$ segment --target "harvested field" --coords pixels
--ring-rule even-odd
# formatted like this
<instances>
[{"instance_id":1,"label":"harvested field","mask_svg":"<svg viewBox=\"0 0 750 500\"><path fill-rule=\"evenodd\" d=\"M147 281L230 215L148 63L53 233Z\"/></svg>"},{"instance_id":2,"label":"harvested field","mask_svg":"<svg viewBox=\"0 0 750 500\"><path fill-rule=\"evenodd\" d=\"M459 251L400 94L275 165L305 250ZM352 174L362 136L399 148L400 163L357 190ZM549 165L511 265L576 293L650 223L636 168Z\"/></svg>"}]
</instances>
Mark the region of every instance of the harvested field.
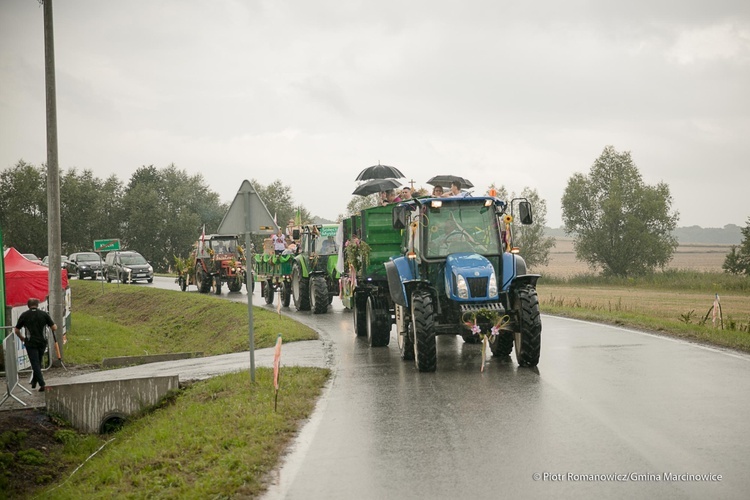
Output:
<instances>
[{"instance_id":1,"label":"harvested field","mask_svg":"<svg viewBox=\"0 0 750 500\"><path fill-rule=\"evenodd\" d=\"M722 265L726 256L730 251L732 245L681 244L677 249L672 261L668 264L667 268L672 269L691 270L705 272L722 272ZM550 265L532 270L534 272L555 277L564 278L592 272L586 263L576 260L573 245L573 240L569 238L556 238L556 245L551 252Z\"/></svg>"}]
</instances>

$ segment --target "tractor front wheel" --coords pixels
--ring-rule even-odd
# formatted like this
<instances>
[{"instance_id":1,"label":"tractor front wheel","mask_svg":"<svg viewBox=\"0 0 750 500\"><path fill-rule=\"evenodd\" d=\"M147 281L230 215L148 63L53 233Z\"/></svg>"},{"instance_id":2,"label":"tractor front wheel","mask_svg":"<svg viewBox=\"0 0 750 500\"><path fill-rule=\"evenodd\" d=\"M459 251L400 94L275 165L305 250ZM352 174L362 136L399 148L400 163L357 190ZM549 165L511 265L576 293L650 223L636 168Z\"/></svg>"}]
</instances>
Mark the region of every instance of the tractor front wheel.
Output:
<instances>
[{"instance_id":1,"label":"tractor front wheel","mask_svg":"<svg viewBox=\"0 0 750 500\"><path fill-rule=\"evenodd\" d=\"M327 312L329 303L327 284L324 277L318 275L310 278L310 305L315 315L316 314L322 314Z\"/></svg>"},{"instance_id":2,"label":"tractor front wheel","mask_svg":"<svg viewBox=\"0 0 750 500\"><path fill-rule=\"evenodd\" d=\"M516 301L516 309L518 316L518 327L515 333L515 351L517 363L521 366L536 367L539 361L541 348L541 337L542 327L539 309L538 297L535 287L527 285L517 290Z\"/></svg>"},{"instance_id":3,"label":"tractor front wheel","mask_svg":"<svg viewBox=\"0 0 750 500\"><path fill-rule=\"evenodd\" d=\"M289 307L291 299L291 283L286 279L282 284L281 297L282 305L285 307Z\"/></svg>"},{"instance_id":4,"label":"tractor front wheel","mask_svg":"<svg viewBox=\"0 0 750 500\"><path fill-rule=\"evenodd\" d=\"M367 322L366 311L367 295L363 294L355 294L353 298L353 312L354 328L356 336L363 336L367 335Z\"/></svg>"},{"instance_id":5,"label":"tractor front wheel","mask_svg":"<svg viewBox=\"0 0 750 500\"><path fill-rule=\"evenodd\" d=\"M299 311L306 311L310 310L310 287L309 278L304 277L299 263L295 262L292 269L292 292L295 308Z\"/></svg>"},{"instance_id":6,"label":"tractor front wheel","mask_svg":"<svg viewBox=\"0 0 750 500\"><path fill-rule=\"evenodd\" d=\"M195 269L195 282L197 286L200 293L208 293L211 288L211 277L205 272L200 263L197 263Z\"/></svg>"},{"instance_id":7,"label":"tractor front wheel","mask_svg":"<svg viewBox=\"0 0 750 500\"><path fill-rule=\"evenodd\" d=\"M411 321L414 333L414 357L416 368L421 372L432 372L436 371L437 360L435 328L435 315L432 298L429 292L422 290L416 290L411 297Z\"/></svg>"}]
</instances>

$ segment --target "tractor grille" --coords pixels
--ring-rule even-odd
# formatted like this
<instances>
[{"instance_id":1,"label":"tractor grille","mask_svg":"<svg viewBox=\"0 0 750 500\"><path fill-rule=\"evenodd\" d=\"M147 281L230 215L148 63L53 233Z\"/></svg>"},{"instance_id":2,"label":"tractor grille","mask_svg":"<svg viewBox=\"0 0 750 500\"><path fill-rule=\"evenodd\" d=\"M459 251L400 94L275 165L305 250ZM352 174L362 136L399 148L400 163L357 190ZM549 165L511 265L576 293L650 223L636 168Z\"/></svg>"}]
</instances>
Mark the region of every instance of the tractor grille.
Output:
<instances>
[{"instance_id":1,"label":"tractor grille","mask_svg":"<svg viewBox=\"0 0 750 500\"><path fill-rule=\"evenodd\" d=\"M487 296L487 287L488 277L481 277L479 278L466 278L467 283L469 288L470 294L472 298L479 298Z\"/></svg>"}]
</instances>

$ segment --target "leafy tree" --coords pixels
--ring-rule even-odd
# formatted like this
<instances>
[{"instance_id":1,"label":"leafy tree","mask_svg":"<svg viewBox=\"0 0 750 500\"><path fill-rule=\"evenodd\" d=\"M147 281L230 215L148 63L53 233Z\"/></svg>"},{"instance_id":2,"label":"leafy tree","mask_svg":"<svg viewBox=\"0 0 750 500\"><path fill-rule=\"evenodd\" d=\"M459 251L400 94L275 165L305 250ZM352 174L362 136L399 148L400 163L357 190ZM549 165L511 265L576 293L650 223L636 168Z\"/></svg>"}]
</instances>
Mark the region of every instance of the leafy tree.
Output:
<instances>
[{"instance_id":1,"label":"leafy tree","mask_svg":"<svg viewBox=\"0 0 750 500\"><path fill-rule=\"evenodd\" d=\"M748 218L746 227L741 229L743 239L740 245L732 245L730 252L726 257L722 267L724 271L732 274L736 274L750 276L750 218Z\"/></svg>"},{"instance_id":2,"label":"leafy tree","mask_svg":"<svg viewBox=\"0 0 750 500\"><path fill-rule=\"evenodd\" d=\"M64 255L79 251L92 251L93 240L119 237L120 233L118 225L121 219L122 185L113 177L105 181L95 178L91 170L85 170L80 174L73 168L61 174L61 230L62 248Z\"/></svg>"},{"instance_id":3,"label":"leafy tree","mask_svg":"<svg viewBox=\"0 0 750 500\"><path fill-rule=\"evenodd\" d=\"M612 146L607 146L593 164L589 175L574 174L569 180L562 198L562 205L564 228L567 234L574 234L574 246L577 258L586 262L593 267L601 267L605 275L627 276L644 274L653 271L657 266L663 268L671 259L678 243L671 233L674 229L679 216L678 212L671 212L672 200L668 186L662 182L653 187L645 184L629 152L618 153Z\"/></svg>"},{"instance_id":4,"label":"leafy tree","mask_svg":"<svg viewBox=\"0 0 750 500\"><path fill-rule=\"evenodd\" d=\"M514 220L516 244L521 248L521 254L529 268L537 266L545 266L549 264L551 250L555 245L555 240L551 237L546 237L544 232L547 220L547 213L546 200L541 199L536 189L525 187L520 196L525 198L530 202L532 207L533 221L532 225L524 225Z\"/></svg>"},{"instance_id":5,"label":"leafy tree","mask_svg":"<svg viewBox=\"0 0 750 500\"><path fill-rule=\"evenodd\" d=\"M360 211L367 208L373 207L378 205L380 201L380 193L375 193L367 196L361 196L355 195L349 202L346 207L346 214L339 214L338 221L353 215L359 214Z\"/></svg>"},{"instance_id":6,"label":"leafy tree","mask_svg":"<svg viewBox=\"0 0 750 500\"><path fill-rule=\"evenodd\" d=\"M20 160L15 166L0 173L0 227L2 227L4 244L8 247L15 247L20 253L33 253L40 257L47 255L48 238L47 223L47 180L46 169L42 167L37 167Z\"/></svg>"},{"instance_id":7,"label":"leafy tree","mask_svg":"<svg viewBox=\"0 0 750 500\"><path fill-rule=\"evenodd\" d=\"M160 271L167 270L173 262L174 256L186 255L194 242L198 239L205 223L208 233L215 231L227 207L219 203L218 195L208 189L201 175L188 176L186 172L179 170L173 165L159 171L153 166L141 167L132 175L123 197L123 225L122 229L123 241L126 247L138 251Z\"/></svg>"},{"instance_id":8,"label":"leafy tree","mask_svg":"<svg viewBox=\"0 0 750 500\"><path fill-rule=\"evenodd\" d=\"M527 199L532 205L533 223L530 225L522 225L518 219L514 219L512 227L515 244L521 248L521 254L529 268L536 266L546 266L549 262L551 249L556 245L553 237L546 237L544 232L547 220L547 214L546 201L540 198L536 189L525 187L520 196ZM509 203L516 197L515 193L509 193L503 185L499 187L493 182L486 191L487 195L494 190L495 196Z\"/></svg>"}]
</instances>

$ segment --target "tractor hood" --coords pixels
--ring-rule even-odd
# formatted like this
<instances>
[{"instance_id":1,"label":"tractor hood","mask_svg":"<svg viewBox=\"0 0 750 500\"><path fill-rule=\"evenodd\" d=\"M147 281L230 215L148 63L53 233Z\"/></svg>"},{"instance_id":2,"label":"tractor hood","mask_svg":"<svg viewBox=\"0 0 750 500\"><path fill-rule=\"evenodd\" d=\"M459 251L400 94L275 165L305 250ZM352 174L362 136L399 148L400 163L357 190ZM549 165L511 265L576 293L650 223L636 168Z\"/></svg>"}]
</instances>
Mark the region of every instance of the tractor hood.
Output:
<instances>
[{"instance_id":1,"label":"tractor hood","mask_svg":"<svg viewBox=\"0 0 750 500\"><path fill-rule=\"evenodd\" d=\"M459 302L472 302L492 300L498 298L497 282L493 266L488 259L479 254L471 252L453 253L446 258L445 273L445 287L447 298Z\"/></svg>"}]
</instances>

